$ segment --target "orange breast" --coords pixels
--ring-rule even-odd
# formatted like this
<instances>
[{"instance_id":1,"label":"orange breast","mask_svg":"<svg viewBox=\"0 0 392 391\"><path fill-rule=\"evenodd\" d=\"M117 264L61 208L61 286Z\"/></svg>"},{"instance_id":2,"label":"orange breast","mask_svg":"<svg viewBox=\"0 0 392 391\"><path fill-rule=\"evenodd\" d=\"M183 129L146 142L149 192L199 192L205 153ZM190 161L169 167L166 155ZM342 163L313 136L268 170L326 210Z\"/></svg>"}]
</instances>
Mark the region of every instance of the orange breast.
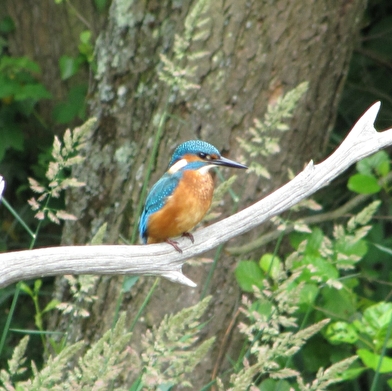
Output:
<instances>
[{"instance_id":1,"label":"orange breast","mask_svg":"<svg viewBox=\"0 0 392 391\"><path fill-rule=\"evenodd\" d=\"M211 204L213 194L214 186L212 178L209 173L201 174L197 171L193 171L189 170L184 172L183 177L178 186L171 196L167 200L165 206L160 210L149 217L148 224L148 243L156 243L164 241L169 238L177 237L190 230L199 223L207 212Z\"/></svg>"}]
</instances>

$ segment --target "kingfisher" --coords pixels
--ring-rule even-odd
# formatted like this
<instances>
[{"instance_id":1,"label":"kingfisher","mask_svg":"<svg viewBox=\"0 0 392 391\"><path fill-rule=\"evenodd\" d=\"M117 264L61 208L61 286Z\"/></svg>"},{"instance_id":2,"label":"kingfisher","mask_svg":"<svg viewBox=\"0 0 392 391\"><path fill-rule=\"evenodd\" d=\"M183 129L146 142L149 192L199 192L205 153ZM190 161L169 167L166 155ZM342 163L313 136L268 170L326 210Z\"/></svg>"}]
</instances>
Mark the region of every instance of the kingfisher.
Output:
<instances>
[{"instance_id":1,"label":"kingfisher","mask_svg":"<svg viewBox=\"0 0 392 391\"><path fill-rule=\"evenodd\" d=\"M146 199L145 205L139 223L139 231L142 243L147 244L166 242L173 246L178 252L183 253L176 240L171 239L179 236L188 237L194 243L193 235L189 232L201 221L211 206L214 188L213 179L209 171L213 167L220 166L247 169L246 166L223 157L216 147L206 142L199 140L190 140L179 145L175 150L171 158L167 171L151 189Z\"/></svg>"}]
</instances>

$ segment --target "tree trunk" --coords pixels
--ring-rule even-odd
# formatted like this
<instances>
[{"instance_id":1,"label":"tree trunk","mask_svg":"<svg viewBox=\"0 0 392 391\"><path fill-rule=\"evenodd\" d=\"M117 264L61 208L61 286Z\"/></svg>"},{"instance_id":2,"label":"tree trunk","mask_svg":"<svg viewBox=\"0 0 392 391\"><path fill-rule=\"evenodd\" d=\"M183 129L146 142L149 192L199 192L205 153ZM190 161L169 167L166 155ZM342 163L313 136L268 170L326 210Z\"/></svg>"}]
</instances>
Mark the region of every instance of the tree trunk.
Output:
<instances>
[{"instance_id":1,"label":"tree trunk","mask_svg":"<svg viewBox=\"0 0 392 391\"><path fill-rule=\"evenodd\" d=\"M163 174L175 146L186 140L198 138L208 141L233 160L241 160L242 153L238 146L237 137L249 137L247 130L256 118L262 119L268 104L303 81L309 81L308 91L297 107L294 118L289 121L290 130L281 139L281 152L263 163L272 175L272 181L261 180L252 174L241 175L234 186L234 191L241 196L240 209L286 182L288 167L296 172L311 159L320 160L335 119L337 106L365 6L366 0L342 2L300 0L256 1L235 0L210 2L201 18L208 18L202 40L192 42L186 65L197 66L195 81L201 87L181 97L168 89L158 77L162 52L171 58L175 34L183 35L185 20L197 2L151 2L114 0L111 6L108 23L96 43L97 66L96 82L91 100L91 114L98 118L99 124L88 145L84 166L75 173L78 179L87 183L86 187L68 195L68 211L79 216L79 221L65 225L63 244L87 243L102 224L108 223L106 243L118 243L121 237L130 238L138 217L136 213L142 187L159 121L167 106L170 113L159 141L159 151L154 163L150 186ZM204 337L217 336L215 347L189 379L196 390L209 382L213 368L218 362L221 371L230 368L230 362L218 358L238 356L238 337L235 330L223 346L223 338L239 306L240 293L234 278L235 259L222 252L205 254L211 258L219 255L219 264L210 284L205 287L210 264L186 268L185 272L199 287L192 289L161 280L135 330L134 341L138 341L137 335L159 322L165 314L176 312L199 301L204 287L213 297L208 314ZM73 338L95 340L111 327L122 285L122 278L101 278L94 293L98 298L89 309L91 317L83 321L72 320ZM153 278L143 277L122 300L121 309L127 311L129 322L134 318L153 282ZM57 284L57 296L63 300L66 296L66 284L60 278ZM205 50L207 55L194 62L190 61L190 54ZM223 216L232 208L232 201L226 200ZM237 240L242 243L258 233L254 232ZM66 319L54 318L52 324L60 323Z\"/></svg>"}]
</instances>

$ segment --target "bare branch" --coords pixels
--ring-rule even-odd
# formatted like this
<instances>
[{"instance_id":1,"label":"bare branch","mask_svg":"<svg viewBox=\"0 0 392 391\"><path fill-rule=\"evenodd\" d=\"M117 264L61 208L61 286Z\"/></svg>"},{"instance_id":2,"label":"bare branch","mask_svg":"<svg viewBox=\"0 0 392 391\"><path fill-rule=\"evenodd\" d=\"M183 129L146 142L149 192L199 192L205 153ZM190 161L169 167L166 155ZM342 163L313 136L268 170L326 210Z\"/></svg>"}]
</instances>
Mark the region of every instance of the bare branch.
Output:
<instances>
[{"instance_id":1,"label":"bare branch","mask_svg":"<svg viewBox=\"0 0 392 391\"><path fill-rule=\"evenodd\" d=\"M100 246L71 246L22 251L0 254L0 288L16 281L52 275L77 274L114 275L124 274L147 275L158 275L175 282L194 287L194 283L182 274L182 266L186 259L196 256L256 227L272 217L281 213L328 184L352 164L392 144L392 129L379 133L373 127L381 103L377 102L363 115L336 151L322 163L316 165L312 162L290 182L255 204L225 219L195 233L195 244L191 244L187 238L178 240L183 251L182 255L165 243L145 246L106 245Z\"/></svg>"}]
</instances>

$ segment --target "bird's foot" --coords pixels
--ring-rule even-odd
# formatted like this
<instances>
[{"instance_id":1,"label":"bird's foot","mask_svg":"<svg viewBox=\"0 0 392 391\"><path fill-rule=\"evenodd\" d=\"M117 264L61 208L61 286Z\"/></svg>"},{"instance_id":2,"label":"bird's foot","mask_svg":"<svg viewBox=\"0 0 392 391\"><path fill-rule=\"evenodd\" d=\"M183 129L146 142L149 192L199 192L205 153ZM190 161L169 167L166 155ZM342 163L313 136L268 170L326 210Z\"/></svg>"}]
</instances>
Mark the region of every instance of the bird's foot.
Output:
<instances>
[{"instance_id":1,"label":"bird's foot","mask_svg":"<svg viewBox=\"0 0 392 391\"><path fill-rule=\"evenodd\" d=\"M193 244L194 242L194 238L192 234L188 232L184 232L182 235L182 237L186 237L190 239Z\"/></svg>"},{"instance_id":2,"label":"bird's foot","mask_svg":"<svg viewBox=\"0 0 392 391\"><path fill-rule=\"evenodd\" d=\"M176 250L180 253L182 253L182 251L180 247L178 246L178 242L170 239L166 239L166 243L167 243L173 246L175 250Z\"/></svg>"}]
</instances>

